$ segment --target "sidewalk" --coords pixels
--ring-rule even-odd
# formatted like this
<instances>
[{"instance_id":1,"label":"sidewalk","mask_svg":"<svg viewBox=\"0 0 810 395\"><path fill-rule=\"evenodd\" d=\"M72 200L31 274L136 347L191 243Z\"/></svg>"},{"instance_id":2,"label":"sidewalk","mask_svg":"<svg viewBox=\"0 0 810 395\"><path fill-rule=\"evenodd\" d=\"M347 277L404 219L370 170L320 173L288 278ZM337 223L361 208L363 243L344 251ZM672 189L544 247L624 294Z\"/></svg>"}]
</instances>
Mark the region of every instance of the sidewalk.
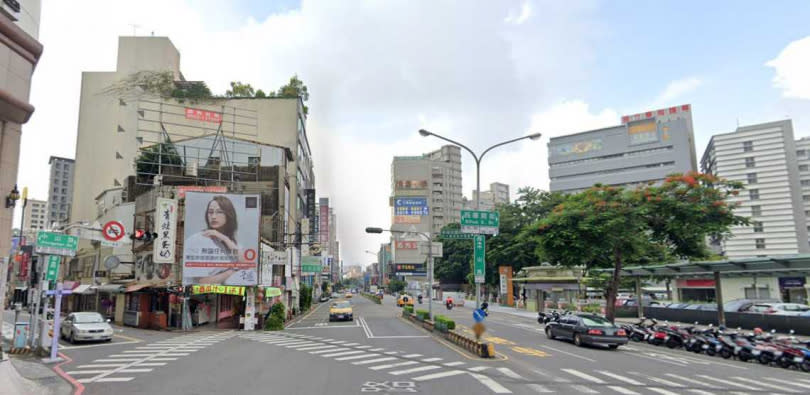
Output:
<instances>
[{"instance_id":1,"label":"sidewalk","mask_svg":"<svg viewBox=\"0 0 810 395\"><path fill-rule=\"evenodd\" d=\"M7 360L0 362L0 395L34 394L43 395L65 395L73 393L73 386L61 377L49 366L44 364L36 357L31 356L23 358L13 356Z\"/></svg>"},{"instance_id":2,"label":"sidewalk","mask_svg":"<svg viewBox=\"0 0 810 395\"><path fill-rule=\"evenodd\" d=\"M525 318L536 319L538 316L537 312L533 312L515 308L493 304L490 304L488 308L489 311L495 313L508 314ZM466 300L463 307L471 310L475 308L475 300Z\"/></svg>"}]
</instances>

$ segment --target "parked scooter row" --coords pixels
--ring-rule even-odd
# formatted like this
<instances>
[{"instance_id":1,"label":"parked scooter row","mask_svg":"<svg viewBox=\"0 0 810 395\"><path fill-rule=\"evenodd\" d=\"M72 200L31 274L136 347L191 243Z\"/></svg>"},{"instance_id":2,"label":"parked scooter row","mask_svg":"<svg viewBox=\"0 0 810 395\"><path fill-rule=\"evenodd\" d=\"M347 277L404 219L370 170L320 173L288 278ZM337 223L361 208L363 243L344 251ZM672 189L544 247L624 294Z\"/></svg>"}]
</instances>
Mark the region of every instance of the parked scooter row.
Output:
<instances>
[{"instance_id":1,"label":"parked scooter row","mask_svg":"<svg viewBox=\"0 0 810 395\"><path fill-rule=\"evenodd\" d=\"M557 322L562 316L567 315L572 313L567 310L561 311L563 312L557 311L551 311L547 313L545 312L538 312L538 320L537 318L538 323L544 325L549 323L553 321Z\"/></svg>"},{"instance_id":2,"label":"parked scooter row","mask_svg":"<svg viewBox=\"0 0 810 395\"><path fill-rule=\"evenodd\" d=\"M688 351L729 359L733 357L742 361L756 361L764 365L774 364L784 368L796 367L806 372L810 372L810 341L801 341L792 335L775 337L774 331L767 333L758 328L752 332L742 333L741 329L729 330L723 326L717 327L710 325L706 328L698 328L696 322L694 326L659 325L654 319L642 319L639 323L622 325L631 340L638 342L645 341L654 345L660 346L664 345L672 349L682 348Z\"/></svg>"}]
</instances>

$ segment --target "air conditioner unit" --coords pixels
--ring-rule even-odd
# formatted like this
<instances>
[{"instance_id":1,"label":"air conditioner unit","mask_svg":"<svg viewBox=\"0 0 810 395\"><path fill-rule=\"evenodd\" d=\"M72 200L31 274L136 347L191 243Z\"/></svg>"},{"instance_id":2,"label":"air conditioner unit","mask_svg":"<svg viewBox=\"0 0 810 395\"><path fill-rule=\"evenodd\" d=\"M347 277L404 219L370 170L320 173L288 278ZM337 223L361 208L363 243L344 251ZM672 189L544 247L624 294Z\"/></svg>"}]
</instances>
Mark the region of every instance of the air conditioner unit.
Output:
<instances>
[{"instance_id":1,"label":"air conditioner unit","mask_svg":"<svg viewBox=\"0 0 810 395\"><path fill-rule=\"evenodd\" d=\"M19 1L15 0L3 0L0 3L0 12L5 15L12 20L16 22L19 18L20 10L21 12L21 7Z\"/></svg>"}]
</instances>

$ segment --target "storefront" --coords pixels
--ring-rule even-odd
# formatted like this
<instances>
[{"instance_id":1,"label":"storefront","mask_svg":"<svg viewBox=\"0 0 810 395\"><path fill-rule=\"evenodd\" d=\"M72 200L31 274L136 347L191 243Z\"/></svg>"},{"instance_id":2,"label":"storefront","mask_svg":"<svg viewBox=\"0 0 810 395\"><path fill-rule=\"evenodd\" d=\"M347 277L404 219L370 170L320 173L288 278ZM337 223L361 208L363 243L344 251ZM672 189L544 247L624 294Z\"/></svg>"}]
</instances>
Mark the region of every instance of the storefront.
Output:
<instances>
[{"instance_id":1,"label":"storefront","mask_svg":"<svg viewBox=\"0 0 810 395\"><path fill-rule=\"evenodd\" d=\"M806 277L779 277L778 279L781 297L782 301L788 303L796 303L805 304L807 300L807 291L805 287L806 281Z\"/></svg>"},{"instance_id":2,"label":"storefront","mask_svg":"<svg viewBox=\"0 0 810 395\"><path fill-rule=\"evenodd\" d=\"M97 288L99 303L99 312L107 318L118 324L122 324L125 301L125 286L122 284L104 284Z\"/></svg>"},{"instance_id":3,"label":"storefront","mask_svg":"<svg viewBox=\"0 0 810 395\"><path fill-rule=\"evenodd\" d=\"M77 312L89 312L96 311L96 294L94 289L92 289L90 284L81 284L72 290L71 297L72 295L72 311Z\"/></svg>"},{"instance_id":4,"label":"storefront","mask_svg":"<svg viewBox=\"0 0 810 395\"><path fill-rule=\"evenodd\" d=\"M137 327L139 328L166 329L169 325L169 293L165 285L155 284L145 284L141 283L128 286L125 291L123 318L124 325Z\"/></svg>"},{"instance_id":5,"label":"storefront","mask_svg":"<svg viewBox=\"0 0 810 395\"><path fill-rule=\"evenodd\" d=\"M523 308L529 311L543 311L547 308L571 308L575 306L583 289L580 283L582 278L582 270L578 268L566 268L558 266L542 265L541 266L525 267L512 279L514 286L516 303L519 308Z\"/></svg>"},{"instance_id":6,"label":"storefront","mask_svg":"<svg viewBox=\"0 0 810 395\"><path fill-rule=\"evenodd\" d=\"M678 279L676 282L676 286L678 294L678 300L686 303L693 302L711 302L715 301L715 280L709 278L707 279Z\"/></svg>"}]
</instances>

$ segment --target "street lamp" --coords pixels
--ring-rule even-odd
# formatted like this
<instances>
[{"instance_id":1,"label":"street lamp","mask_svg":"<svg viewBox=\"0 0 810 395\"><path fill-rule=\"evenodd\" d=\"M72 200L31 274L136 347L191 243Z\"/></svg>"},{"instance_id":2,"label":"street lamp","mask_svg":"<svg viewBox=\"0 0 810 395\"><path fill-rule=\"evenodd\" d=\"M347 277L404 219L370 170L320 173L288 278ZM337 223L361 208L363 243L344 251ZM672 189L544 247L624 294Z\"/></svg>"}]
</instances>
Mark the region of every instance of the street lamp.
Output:
<instances>
[{"instance_id":1,"label":"street lamp","mask_svg":"<svg viewBox=\"0 0 810 395\"><path fill-rule=\"evenodd\" d=\"M11 208L15 207L16 203L16 201L20 199L20 193L18 189L16 183L13 188L10 192L9 194L6 198L6 202L5 207L7 208Z\"/></svg>"},{"instance_id":2,"label":"street lamp","mask_svg":"<svg viewBox=\"0 0 810 395\"><path fill-rule=\"evenodd\" d=\"M495 148L526 139L537 140L543 135L540 133L535 133L506 141L493 145L486 149L479 155L466 146L458 142L434 133L424 129L420 129L419 134L424 137L432 136L451 143L463 148L471 154L475 160L476 164L476 191L475 189L476 210L480 210L480 162L487 153ZM480 284L476 282L476 308L479 308L480 290Z\"/></svg>"},{"instance_id":3,"label":"street lamp","mask_svg":"<svg viewBox=\"0 0 810 395\"><path fill-rule=\"evenodd\" d=\"M427 272L428 270L428 297L429 317L432 321L432 307L433 269L432 240L432 236L430 232L415 232L384 229L377 227L366 227L365 232L372 234L380 234L386 231L395 234L417 234L425 238L428 243Z\"/></svg>"}]
</instances>

